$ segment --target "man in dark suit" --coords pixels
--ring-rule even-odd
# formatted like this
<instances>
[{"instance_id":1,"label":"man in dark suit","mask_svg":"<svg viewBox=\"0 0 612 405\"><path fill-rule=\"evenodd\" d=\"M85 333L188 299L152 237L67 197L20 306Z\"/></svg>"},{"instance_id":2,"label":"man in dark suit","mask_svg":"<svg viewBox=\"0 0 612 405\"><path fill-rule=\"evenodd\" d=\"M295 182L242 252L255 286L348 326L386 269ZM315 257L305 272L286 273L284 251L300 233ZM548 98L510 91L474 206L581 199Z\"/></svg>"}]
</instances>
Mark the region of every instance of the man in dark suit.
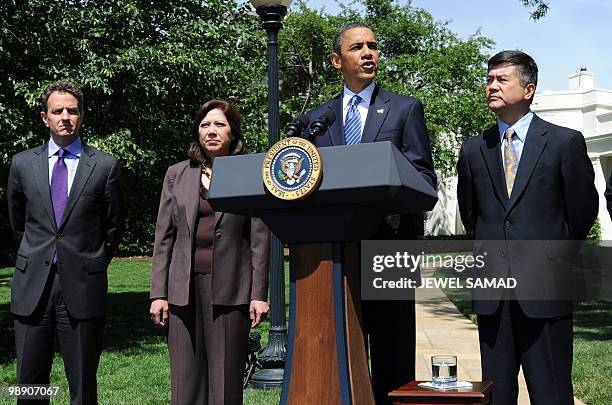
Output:
<instances>
[{"instance_id":1,"label":"man in dark suit","mask_svg":"<svg viewBox=\"0 0 612 405\"><path fill-rule=\"evenodd\" d=\"M375 35L370 27L362 23L351 23L342 28L334 39L331 61L334 67L343 73L344 89L338 96L308 113L311 122L331 110L337 119L322 136L315 138L318 147L389 141L399 149L432 187L436 188L436 177L433 167L430 144L421 102L416 99L385 91L374 82L378 67L379 52ZM377 405L389 403L388 392L415 378L415 349L416 343L414 298L404 301L362 301L363 326L370 352L372 384ZM423 217L419 214L405 214L388 217L371 239L415 239L421 227L416 220Z\"/></svg>"},{"instance_id":2,"label":"man in dark suit","mask_svg":"<svg viewBox=\"0 0 612 405\"><path fill-rule=\"evenodd\" d=\"M537 84L537 65L529 55L519 51L502 51L488 61L486 99L489 107L498 117L497 123L479 136L468 139L463 143L458 164L458 198L461 215L468 236L479 241L505 241L495 245L501 249L488 251L487 261L495 262L492 270L499 276L510 275L518 280L515 291L497 290L474 296L473 308L478 315L478 322L483 379L494 381L493 399L496 405L516 404L518 393L517 375L521 366L525 375L532 404L573 404L571 373L573 336L572 327L573 304L571 300L539 300L536 290L544 292L565 275L560 267L556 273L545 270L569 252L563 248L568 243L558 241L584 240L597 215L598 198L594 183L594 173L586 148L585 140L580 132L546 122L530 111L530 106Z\"/></svg>"},{"instance_id":3,"label":"man in dark suit","mask_svg":"<svg viewBox=\"0 0 612 405\"><path fill-rule=\"evenodd\" d=\"M612 219L612 174L611 174L608 180L605 193L605 196L607 204L607 209L610 216Z\"/></svg>"},{"instance_id":4,"label":"man in dark suit","mask_svg":"<svg viewBox=\"0 0 612 405\"><path fill-rule=\"evenodd\" d=\"M13 157L8 180L9 219L17 249L16 268L12 283L11 310L14 320L17 360L17 384L49 384L53 353L54 334L58 336L73 404L97 404L97 387L96 374L101 351L107 288L107 269L119 241L123 219L119 163L115 158L82 143L78 133L83 117L83 93L79 87L68 81L59 81L48 86L43 93L41 117L50 132L50 140L43 145L17 154Z\"/></svg>"}]
</instances>

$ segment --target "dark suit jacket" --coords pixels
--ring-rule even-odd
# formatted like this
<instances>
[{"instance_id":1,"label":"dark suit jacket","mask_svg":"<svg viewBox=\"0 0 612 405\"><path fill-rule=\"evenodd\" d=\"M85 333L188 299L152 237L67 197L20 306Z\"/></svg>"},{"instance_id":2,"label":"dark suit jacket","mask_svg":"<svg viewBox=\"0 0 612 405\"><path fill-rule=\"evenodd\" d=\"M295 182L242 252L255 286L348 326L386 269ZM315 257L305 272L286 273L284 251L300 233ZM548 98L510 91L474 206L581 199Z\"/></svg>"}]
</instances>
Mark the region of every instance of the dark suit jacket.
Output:
<instances>
[{"instance_id":1,"label":"dark suit jacket","mask_svg":"<svg viewBox=\"0 0 612 405\"><path fill-rule=\"evenodd\" d=\"M437 179L433 166L430 142L427 132L422 105L419 100L409 97L386 91L376 85L371 99L367 117L363 129L361 143L389 141L400 150L403 154L427 181L436 189ZM326 112L330 110L335 114L336 119L325 134L316 138L315 142L318 147L345 145L342 115L342 92L340 95L309 112L308 115L311 122L320 117ZM377 231L377 237L384 237L391 238L392 234L401 239L408 239L416 237L416 232L413 215L403 215L398 232L391 232L386 225Z\"/></svg>"},{"instance_id":2,"label":"dark suit jacket","mask_svg":"<svg viewBox=\"0 0 612 405\"><path fill-rule=\"evenodd\" d=\"M70 315L78 319L91 318L105 314L107 286L107 268L118 244L123 224L123 196L121 191L119 162L113 157L84 144L61 224L56 226L49 185L48 144L16 154L13 158L9 175L8 190L9 220L18 251L16 261L16 269L12 283L11 313L21 316L30 316L37 306L47 280L55 251L58 258L57 265L64 299Z\"/></svg>"},{"instance_id":3,"label":"dark suit jacket","mask_svg":"<svg viewBox=\"0 0 612 405\"><path fill-rule=\"evenodd\" d=\"M190 279L193 267L193 244L199 198L199 189L201 169L187 160L171 166L165 176L156 227L150 298L167 298L170 304L184 306L189 302ZM236 305L247 304L252 300L267 300L270 235L266 226L258 219L227 213L216 212L213 240L212 279L213 305Z\"/></svg>"},{"instance_id":4,"label":"dark suit jacket","mask_svg":"<svg viewBox=\"0 0 612 405\"><path fill-rule=\"evenodd\" d=\"M597 215L598 209L598 197L594 182L594 172L588 156L584 139L580 132L546 122L535 115L530 125L521 157L511 197L507 195L501 155L500 135L497 124L488 129L484 134L464 141L457 166L458 174L458 200L462 220L469 238L479 240L497 240L506 241L527 240L556 241L585 239ZM554 282L554 272L541 277L532 273L539 267L524 261L535 259L527 250L528 243L511 252L497 251L498 257L492 257L494 252L489 252L488 262L496 263L497 277L509 272L517 279L517 298L521 299L521 294L533 293L533 289ZM521 308L530 317L553 317L570 313L573 307L571 302L520 301ZM552 260L567 253L560 242L551 242L538 252L541 260L548 258ZM481 315L491 314L496 311L499 301L474 301L474 310ZM503 291L498 290L500 299Z\"/></svg>"},{"instance_id":5,"label":"dark suit jacket","mask_svg":"<svg viewBox=\"0 0 612 405\"><path fill-rule=\"evenodd\" d=\"M610 216L612 219L612 174L611 174L608 180L605 193L605 196L607 204L607 209Z\"/></svg>"}]
</instances>

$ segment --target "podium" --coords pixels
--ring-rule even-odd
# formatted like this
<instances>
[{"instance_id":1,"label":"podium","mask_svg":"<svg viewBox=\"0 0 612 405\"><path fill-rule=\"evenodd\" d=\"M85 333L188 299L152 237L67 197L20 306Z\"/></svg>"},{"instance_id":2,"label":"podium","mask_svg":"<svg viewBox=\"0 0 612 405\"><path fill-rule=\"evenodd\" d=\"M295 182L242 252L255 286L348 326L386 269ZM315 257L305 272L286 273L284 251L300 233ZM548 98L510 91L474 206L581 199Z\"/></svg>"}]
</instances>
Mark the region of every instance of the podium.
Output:
<instances>
[{"instance_id":1,"label":"podium","mask_svg":"<svg viewBox=\"0 0 612 405\"><path fill-rule=\"evenodd\" d=\"M361 322L358 241L369 238L388 213L430 211L437 202L437 194L412 165L389 141L354 145L319 148L323 164L323 178L318 190L302 201L286 201L278 199L265 190L261 176L264 154L221 157L215 159L213 176L208 196L211 206L217 211L259 217L281 241L289 245L291 254L289 337L281 404L374 405Z\"/></svg>"}]
</instances>

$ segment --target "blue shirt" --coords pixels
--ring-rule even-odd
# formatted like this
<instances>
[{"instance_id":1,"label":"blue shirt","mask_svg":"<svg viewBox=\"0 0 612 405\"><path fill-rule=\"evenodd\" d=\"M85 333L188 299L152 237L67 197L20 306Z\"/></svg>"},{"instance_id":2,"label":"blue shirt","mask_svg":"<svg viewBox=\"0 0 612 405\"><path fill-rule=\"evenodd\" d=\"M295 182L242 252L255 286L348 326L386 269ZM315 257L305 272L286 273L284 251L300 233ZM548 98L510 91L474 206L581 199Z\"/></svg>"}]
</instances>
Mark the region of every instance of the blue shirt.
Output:
<instances>
[{"instance_id":1,"label":"blue shirt","mask_svg":"<svg viewBox=\"0 0 612 405\"><path fill-rule=\"evenodd\" d=\"M501 151L503 163L504 159L503 151L507 141L505 137L505 133L508 128L512 127L516 134L516 138L513 139L513 148L517 154L519 162L521 157L529 127L534 114L530 111L511 126L500 119L498 119L498 125L500 136Z\"/></svg>"},{"instance_id":2,"label":"blue shirt","mask_svg":"<svg viewBox=\"0 0 612 405\"><path fill-rule=\"evenodd\" d=\"M69 194L74 180L82 149L82 143L79 136L75 141L63 149L67 149L70 153L65 155L64 160L67 167L68 175L68 192ZM51 183L53 168L58 159L57 152L60 148L51 138L48 144L49 184L51 187Z\"/></svg>"}]
</instances>

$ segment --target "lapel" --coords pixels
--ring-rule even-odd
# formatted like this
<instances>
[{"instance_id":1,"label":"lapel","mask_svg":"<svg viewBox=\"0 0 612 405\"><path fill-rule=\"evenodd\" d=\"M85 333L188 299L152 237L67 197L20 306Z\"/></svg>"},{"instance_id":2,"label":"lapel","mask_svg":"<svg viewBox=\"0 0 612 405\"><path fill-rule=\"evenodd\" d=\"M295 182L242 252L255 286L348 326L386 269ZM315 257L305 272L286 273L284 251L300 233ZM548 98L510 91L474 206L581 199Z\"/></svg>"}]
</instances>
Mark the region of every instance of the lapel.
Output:
<instances>
[{"instance_id":1,"label":"lapel","mask_svg":"<svg viewBox=\"0 0 612 405\"><path fill-rule=\"evenodd\" d=\"M35 155L32 159L32 166L34 170L33 174L36 180L39 191L41 197L41 201L46 211L52 226L56 231L57 229L51 197L51 194L49 180L49 166L48 147L48 142L33 151Z\"/></svg>"},{"instance_id":2,"label":"lapel","mask_svg":"<svg viewBox=\"0 0 612 405\"><path fill-rule=\"evenodd\" d=\"M197 211L199 207L201 174L201 168L188 163L183 174L184 179L181 181L176 183L175 186L180 188L174 192L180 204L181 201L185 207L186 220L190 234L194 233L197 217Z\"/></svg>"},{"instance_id":3,"label":"lapel","mask_svg":"<svg viewBox=\"0 0 612 405\"><path fill-rule=\"evenodd\" d=\"M328 108L335 114L336 120L332 124L328 130L331 138L331 142L333 146L344 145L346 144L344 135L343 126L343 117L342 104L343 92L341 92L340 95L330 101Z\"/></svg>"},{"instance_id":4,"label":"lapel","mask_svg":"<svg viewBox=\"0 0 612 405\"><path fill-rule=\"evenodd\" d=\"M385 119L388 113L390 108L387 104L390 100L387 94L376 84L375 87L370 104L365 124L363 129L361 143L374 142Z\"/></svg>"},{"instance_id":5,"label":"lapel","mask_svg":"<svg viewBox=\"0 0 612 405\"><path fill-rule=\"evenodd\" d=\"M493 187L496 192L499 201L507 208L509 199L508 198L505 180L501 158L501 147L499 130L497 124L496 124L483 133L482 143L480 147Z\"/></svg>"},{"instance_id":6,"label":"lapel","mask_svg":"<svg viewBox=\"0 0 612 405\"><path fill-rule=\"evenodd\" d=\"M62 228L79 198L93 170L96 165L96 161L92 158L95 154L95 150L83 143L81 154L73 182L71 187L66 206L61 223L58 225L58 229Z\"/></svg>"},{"instance_id":7,"label":"lapel","mask_svg":"<svg viewBox=\"0 0 612 405\"><path fill-rule=\"evenodd\" d=\"M197 218L197 212L199 208L200 195L201 169L188 164L185 169L182 180L175 185L175 196L185 205L185 213L188 226L189 234L195 237L194 234ZM224 213L215 211L215 230L219 225Z\"/></svg>"},{"instance_id":8,"label":"lapel","mask_svg":"<svg viewBox=\"0 0 612 405\"><path fill-rule=\"evenodd\" d=\"M525 189L531 175L544 149L547 142L543 136L547 131L545 122L534 114L533 118L530 124L519 163L516 177L510 199L509 209L512 209Z\"/></svg>"},{"instance_id":9,"label":"lapel","mask_svg":"<svg viewBox=\"0 0 612 405\"><path fill-rule=\"evenodd\" d=\"M215 230L220 226L221 220L224 216L224 212L219 212L215 211L215 224L214 228Z\"/></svg>"}]
</instances>

